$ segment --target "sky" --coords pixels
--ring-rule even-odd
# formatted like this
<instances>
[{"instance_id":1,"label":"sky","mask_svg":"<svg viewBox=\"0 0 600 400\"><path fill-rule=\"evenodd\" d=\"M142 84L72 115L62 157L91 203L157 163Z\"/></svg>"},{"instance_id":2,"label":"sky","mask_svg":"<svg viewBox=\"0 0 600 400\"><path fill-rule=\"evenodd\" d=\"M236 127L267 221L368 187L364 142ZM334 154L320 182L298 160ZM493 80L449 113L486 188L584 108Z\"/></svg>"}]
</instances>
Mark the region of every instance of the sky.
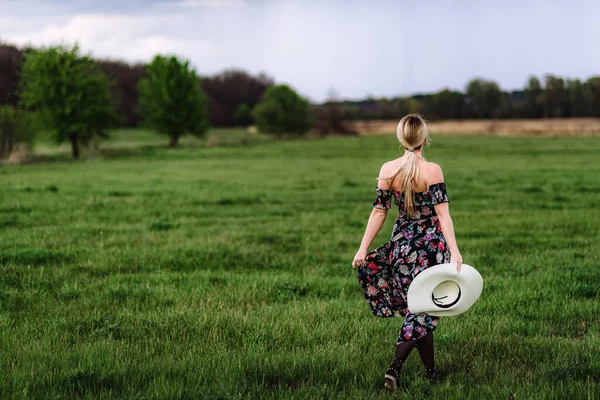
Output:
<instances>
[{"instance_id":1,"label":"sky","mask_svg":"<svg viewBox=\"0 0 600 400\"><path fill-rule=\"evenodd\" d=\"M542 76L549 73L566 77L583 79L600 74L600 1L593 0L186 0L0 0L0 41L21 45L29 44L36 46L78 42L83 52L99 58L148 63L156 53L173 54L189 60L200 75L209 75L233 68L243 69L253 74L265 73L279 83L287 83L312 101L323 101L333 94L340 98L390 97L433 92L444 89L463 90L470 79L477 77L496 80L505 91L522 88L530 75Z\"/></svg>"}]
</instances>

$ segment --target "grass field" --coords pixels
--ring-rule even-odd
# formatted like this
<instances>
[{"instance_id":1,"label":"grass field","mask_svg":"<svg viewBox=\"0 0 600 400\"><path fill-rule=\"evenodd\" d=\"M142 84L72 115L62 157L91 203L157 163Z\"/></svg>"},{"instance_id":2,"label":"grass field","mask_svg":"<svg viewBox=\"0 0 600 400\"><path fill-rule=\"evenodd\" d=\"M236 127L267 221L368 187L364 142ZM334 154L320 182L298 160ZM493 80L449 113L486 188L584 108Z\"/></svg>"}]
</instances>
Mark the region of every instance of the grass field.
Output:
<instances>
[{"instance_id":1,"label":"grass field","mask_svg":"<svg viewBox=\"0 0 600 400\"><path fill-rule=\"evenodd\" d=\"M371 314L350 264L360 242L374 198L377 173L382 162L400 154L393 136L375 136L281 141L246 139L243 133L217 147L190 141L174 152L161 146L167 141L142 132L120 131L105 151L93 158L72 163L64 150L41 157L43 163L0 167L0 398L45 399L84 398L222 399L237 398L568 399L600 399L600 232L600 138L437 136L425 155L444 169L457 237L465 262L478 268L484 278L484 294L471 310L461 316L442 318L436 334L436 359L443 381L433 388L424 378L418 354L412 354L404 370L401 391L391 396L382 390L384 371L391 359L401 319L378 319ZM387 241L395 217L392 210L372 248Z\"/></svg>"}]
</instances>

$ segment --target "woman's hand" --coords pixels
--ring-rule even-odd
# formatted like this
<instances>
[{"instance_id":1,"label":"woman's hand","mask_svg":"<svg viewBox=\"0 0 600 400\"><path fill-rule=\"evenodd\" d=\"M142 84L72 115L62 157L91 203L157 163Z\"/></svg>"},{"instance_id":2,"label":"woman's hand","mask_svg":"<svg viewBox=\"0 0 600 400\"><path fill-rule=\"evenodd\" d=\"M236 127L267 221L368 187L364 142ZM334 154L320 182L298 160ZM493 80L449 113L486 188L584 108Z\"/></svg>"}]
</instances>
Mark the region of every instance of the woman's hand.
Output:
<instances>
[{"instance_id":1,"label":"woman's hand","mask_svg":"<svg viewBox=\"0 0 600 400\"><path fill-rule=\"evenodd\" d=\"M362 248L360 248L356 254L352 263L352 267L353 269L357 267L357 266L361 266L366 265L366 260L367 250Z\"/></svg>"},{"instance_id":2,"label":"woman's hand","mask_svg":"<svg viewBox=\"0 0 600 400\"><path fill-rule=\"evenodd\" d=\"M455 251L451 251L451 256L450 263L456 263L456 270L459 274L461 270L462 258L462 257L458 249L453 250Z\"/></svg>"}]
</instances>

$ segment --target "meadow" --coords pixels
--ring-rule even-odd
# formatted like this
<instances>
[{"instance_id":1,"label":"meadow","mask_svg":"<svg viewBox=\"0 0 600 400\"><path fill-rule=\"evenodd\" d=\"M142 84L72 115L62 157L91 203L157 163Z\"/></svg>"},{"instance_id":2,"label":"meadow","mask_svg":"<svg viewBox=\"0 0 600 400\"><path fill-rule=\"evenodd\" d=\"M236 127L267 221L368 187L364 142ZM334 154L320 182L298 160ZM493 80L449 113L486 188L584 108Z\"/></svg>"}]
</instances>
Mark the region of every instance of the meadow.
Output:
<instances>
[{"instance_id":1,"label":"meadow","mask_svg":"<svg viewBox=\"0 0 600 400\"><path fill-rule=\"evenodd\" d=\"M166 140L143 131L116 131L114 140L83 161L70 161L67 148L41 148L37 163L0 167L0 398L35 399L89 398L172 399L289 398L600 399L600 229L600 137L507 137L464 135L438 135L424 155L443 167L457 239L465 262L476 267L485 279L482 297L465 315L443 318L435 334L436 358L442 382L431 386L414 351L402 373L401 391L390 395L383 388L383 376L393 354L401 319L378 319L371 314L351 265L375 198L375 179L383 162L400 155L395 137L382 135L302 140L270 140L241 132L214 131L206 140L186 139L178 150L166 149ZM395 216L392 209L372 248L387 242Z\"/></svg>"}]
</instances>

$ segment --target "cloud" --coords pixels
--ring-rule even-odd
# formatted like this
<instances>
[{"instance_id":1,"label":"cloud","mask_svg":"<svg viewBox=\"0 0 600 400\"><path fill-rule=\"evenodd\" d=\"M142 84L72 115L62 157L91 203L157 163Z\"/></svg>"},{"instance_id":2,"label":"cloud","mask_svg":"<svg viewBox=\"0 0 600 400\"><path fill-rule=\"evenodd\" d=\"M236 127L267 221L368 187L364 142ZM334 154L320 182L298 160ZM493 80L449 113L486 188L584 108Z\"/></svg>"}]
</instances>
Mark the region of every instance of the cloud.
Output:
<instances>
[{"instance_id":1,"label":"cloud","mask_svg":"<svg viewBox=\"0 0 600 400\"><path fill-rule=\"evenodd\" d=\"M60 18L55 21L46 21L45 25L37 28L33 25L17 28L22 21L13 18L9 21L1 20L8 33L3 36L4 40L21 45L33 44L35 46L63 43L78 43L83 52L91 52L95 57L110 58L117 58L136 62L149 60L157 53L175 54L188 59L190 52L196 57L207 57L215 50L215 46L207 40L179 35L164 28L174 23L180 25L189 25L189 21L178 15L142 15L136 16L116 14L83 14L73 16L65 20Z\"/></svg>"}]
</instances>

